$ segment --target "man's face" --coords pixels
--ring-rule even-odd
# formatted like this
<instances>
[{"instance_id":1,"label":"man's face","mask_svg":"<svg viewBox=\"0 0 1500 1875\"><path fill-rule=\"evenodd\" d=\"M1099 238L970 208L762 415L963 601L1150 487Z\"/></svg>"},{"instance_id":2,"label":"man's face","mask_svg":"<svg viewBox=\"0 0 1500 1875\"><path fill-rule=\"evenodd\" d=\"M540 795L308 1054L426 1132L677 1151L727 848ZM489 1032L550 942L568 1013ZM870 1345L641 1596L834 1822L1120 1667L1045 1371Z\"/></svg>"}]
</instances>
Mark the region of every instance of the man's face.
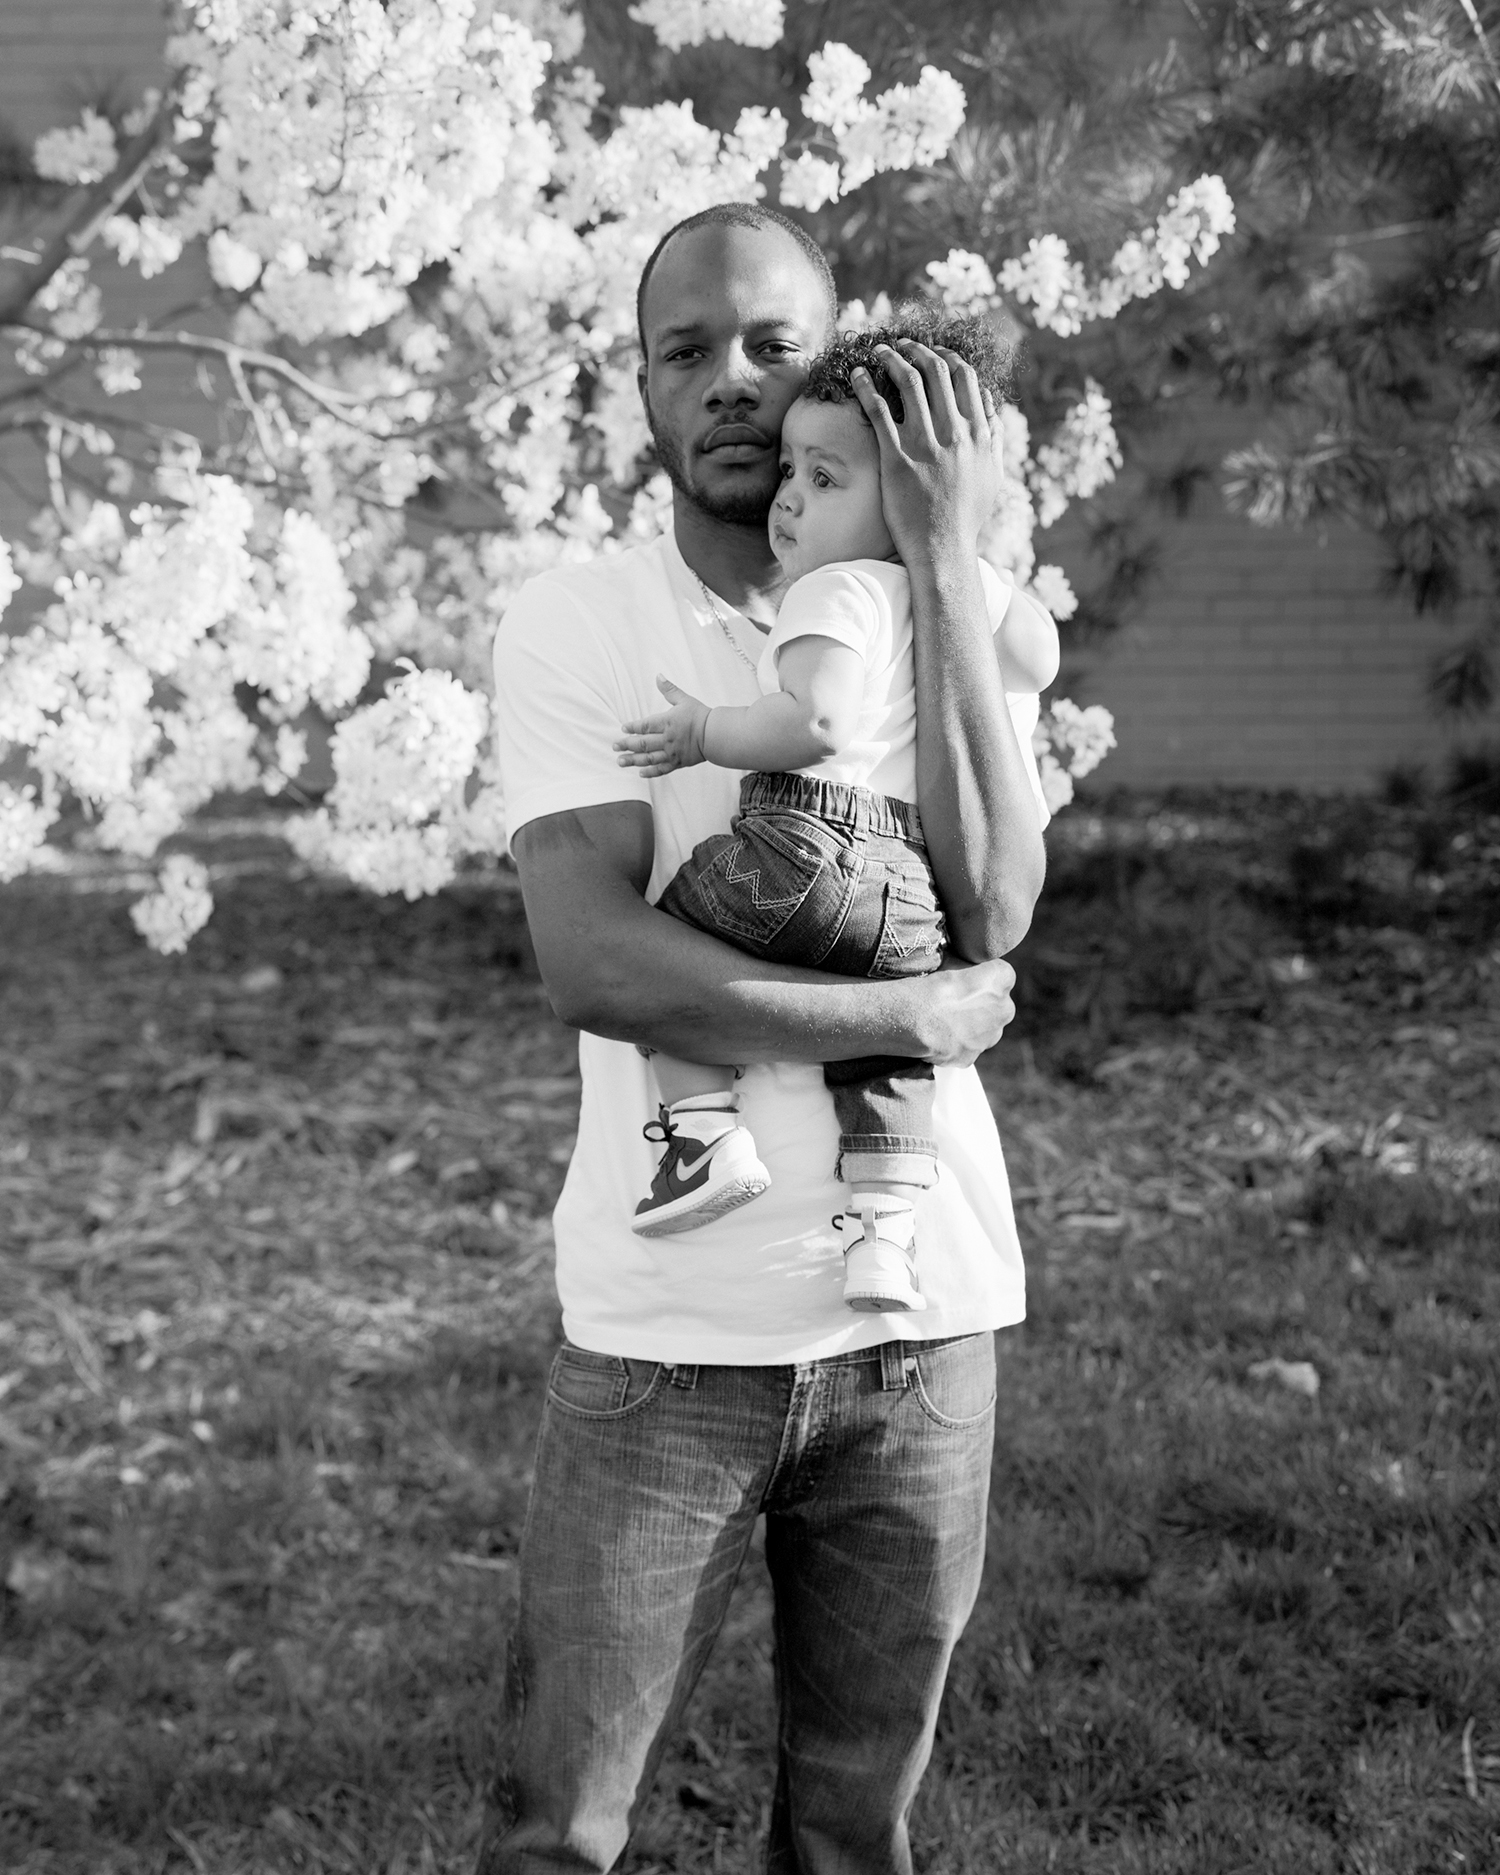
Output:
<instances>
[{"instance_id":1,"label":"man's face","mask_svg":"<svg viewBox=\"0 0 1500 1875\"><path fill-rule=\"evenodd\" d=\"M855 402L833 403L798 399L789 410L782 431L780 455L781 481L768 519L771 549L788 577L792 580L834 561L893 558L895 549L882 512L879 454L874 432Z\"/></svg>"},{"instance_id":2,"label":"man's face","mask_svg":"<svg viewBox=\"0 0 1500 1875\"><path fill-rule=\"evenodd\" d=\"M639 383L659 460L679 493L707 516L730 524L762 527L780 481L779 440L783 417L800 390L812 359L828 337L829 311L824 285L794 241L779 229L708 225L673 238L652 272L643 309L646 356Z\"/></svg>"}]
</instances>

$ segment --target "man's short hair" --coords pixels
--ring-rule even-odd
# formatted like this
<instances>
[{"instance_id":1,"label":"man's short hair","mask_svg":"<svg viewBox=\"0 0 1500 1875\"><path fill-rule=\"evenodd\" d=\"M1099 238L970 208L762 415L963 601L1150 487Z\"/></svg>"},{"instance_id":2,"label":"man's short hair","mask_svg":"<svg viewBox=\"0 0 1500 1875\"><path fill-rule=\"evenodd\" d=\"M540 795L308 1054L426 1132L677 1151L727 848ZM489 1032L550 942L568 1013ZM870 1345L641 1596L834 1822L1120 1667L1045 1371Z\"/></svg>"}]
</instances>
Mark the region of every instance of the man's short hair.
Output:
<instances>
[{"instance_id":1,"label":"man's short hair","mask_svg":"<svg viewBox=\"0 0 1500 1875\"><path fill-rule=\"evenodd\" d=\"M837 290L830 266L821 249L802 227L777 211L754 203L730 202L712 206L678 222L662 236L645 263L637 292L638 333L643 356L647 350L644 323L644 302L648 284L657 262L667 245L677 236L707 226L735 226L759 230L774 228L786 233L794 240L820 279L827 296L830 326L836 323L838 308Z\"/></svg>"},{"instance_id":2,"label":"man's short hair","mask_svg":"<svg viewBox=\"0 0 1500 1875\"><path fill-rule=\"evenodd\" d=\"M904 405L899 391L876 355L877 348L910 339L934 349L950 349L973 368L981 386L991 392L997 403L1007 401L1013 393L1017 354L982 316L955 316L934 302L915 300L897 306L885 324L837 335L814 361L801 394L804 399L831 403L856 402L851 373L860 366L868 371L874 388L886 401L896 422L903 421Z\"/></svg>"}]
</instances>

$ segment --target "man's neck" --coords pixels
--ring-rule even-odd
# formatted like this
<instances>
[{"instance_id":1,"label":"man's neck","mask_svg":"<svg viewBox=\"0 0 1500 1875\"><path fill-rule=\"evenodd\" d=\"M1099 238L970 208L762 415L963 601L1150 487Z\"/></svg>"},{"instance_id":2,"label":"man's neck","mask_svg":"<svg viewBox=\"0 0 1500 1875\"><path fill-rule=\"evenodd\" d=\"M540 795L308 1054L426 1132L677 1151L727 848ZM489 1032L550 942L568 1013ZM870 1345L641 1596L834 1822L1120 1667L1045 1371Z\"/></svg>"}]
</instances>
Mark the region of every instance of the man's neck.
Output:
<instances>
[{"instance_id":1,"label":"man's neck","mask_svg":"<svg viewBox=\"0 0 1500 1875\"><path fill-rule=\"evenodd\" d=\"M764 625L773 622L786 578L771 551L765 527L732 524L706 515L679 495L674 502L674 537L685 562L715 593L756 622Z\"/></svg>"}]
</instances>

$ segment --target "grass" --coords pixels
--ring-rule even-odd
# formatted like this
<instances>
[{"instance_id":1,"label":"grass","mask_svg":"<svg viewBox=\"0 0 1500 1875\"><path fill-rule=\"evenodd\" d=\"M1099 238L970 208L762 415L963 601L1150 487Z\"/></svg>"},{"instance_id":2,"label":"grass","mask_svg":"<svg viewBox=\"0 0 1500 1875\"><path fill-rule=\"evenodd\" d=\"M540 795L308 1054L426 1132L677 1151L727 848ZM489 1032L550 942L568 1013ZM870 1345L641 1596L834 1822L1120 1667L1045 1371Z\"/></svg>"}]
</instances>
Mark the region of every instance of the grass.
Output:
<instances>
[{"instance_id":1,"label":"grass","mask_svg":"<svg viewBox=\"0 0 1500 1875\"><path fill-rule=\"evenodd\" d=\"M1031 1273L1031 1320L1004 1337L987 1585L955 1666L912 1835L925 1875L1483 1871L1500 1867L1500 1123L1500 823L1403 810L1209 797L1108 803L1059 829L1048 899L1020 959L1022 1016L984 1070L1002 1125ZM500 1666L540 1394L555 1333L547 1222L577 1106L572 1038L546 1012L510 883L500 874L410 908L287 874L279 850L231 825L209 829L222 909L186 959L153 960L130 933L117 880L87 865L0 896L0 1866L10 1875L467 1870L494 1745ZM631 1851L631 1870L752 1871L769 1799L772 1740L767 1586L756 1563Z\"/></svg>"}]
</instances>

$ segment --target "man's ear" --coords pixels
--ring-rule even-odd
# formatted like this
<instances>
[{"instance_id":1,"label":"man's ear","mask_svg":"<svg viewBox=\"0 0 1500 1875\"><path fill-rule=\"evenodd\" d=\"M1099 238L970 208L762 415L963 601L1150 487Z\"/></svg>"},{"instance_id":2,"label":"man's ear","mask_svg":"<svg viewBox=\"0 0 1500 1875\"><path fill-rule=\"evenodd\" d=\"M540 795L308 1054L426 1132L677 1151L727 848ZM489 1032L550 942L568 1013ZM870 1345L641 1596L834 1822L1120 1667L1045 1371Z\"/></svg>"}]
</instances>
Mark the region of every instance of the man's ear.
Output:
<instances>
[{"instance_id":1,"label":"man's ear","mask_svg":"<svg viewBox=\"0 0 1500 1875\"><path fill-rule=\"evenodd\" d=\"M647 371L644 360L638 365L637 374L637 386L642 405L649 424L650 418L650 412L647 388Z\"/></svg>"}]
</instances>

